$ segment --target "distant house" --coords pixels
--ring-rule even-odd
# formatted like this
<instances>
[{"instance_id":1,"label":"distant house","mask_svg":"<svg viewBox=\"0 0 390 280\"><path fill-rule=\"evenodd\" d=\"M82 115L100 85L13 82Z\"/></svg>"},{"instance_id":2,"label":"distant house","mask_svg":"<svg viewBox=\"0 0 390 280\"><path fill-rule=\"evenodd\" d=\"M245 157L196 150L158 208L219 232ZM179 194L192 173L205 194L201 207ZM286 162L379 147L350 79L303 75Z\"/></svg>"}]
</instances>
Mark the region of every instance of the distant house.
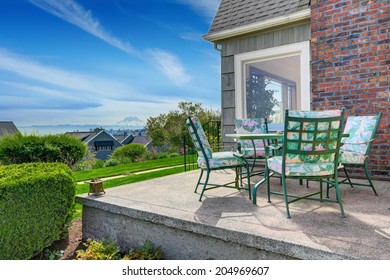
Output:
<instances>
[{"instance_id":1,"label":"distant house","mask_svg":"<svg viewBox=\"0 0 390 280\"><path fill-rule=\"evenodd\" d=\"M17 133L19 133L19 131L15 125L12 121L0 121L0 137L7 135L11 135Z\"/></svg>"},{"instance_id":2,"label":"distant house","mask_svg":"<svg viewBox=\"0 0 390 280\"><path fill-rule=\"evenodd\" d=\"M128 136L126 133L118 135L113 135L118 141L119 142L124 145L128 144L132 142L135 136L132 134L128 134Z\"/></svg>"},{"instance_id":3,"label":"distant house","mask_svg":"<svg viewBox=\"0 0 390 280\"><path fill-rule=\"evenodd\" d=\"M368 1L315 0L222 0L208 33L203 37L214 44L214 48L220 52L221 64L221 93L222 135L234 132L234 119L250 117L271 117L270 130L277 130L282 126L284 109L301 110L329 110L346 108L346 116L356 115L371 115L383 113L379 128L371 150L370 167L372 175L390 177L390 143L389 139L390 109L389 59L390 51L389 15L390 9L389 0ZM231 140L224 137L223 142L227 145ZM268 96L273 93L273 99Z\"/></svg>"},{"instance_id":4,"label":"distant house","mask_svg":"<svg viewBox=\"0 0 390 280\"><path fill-rule=\"evenodd\" d=\"M84 132L68 132L65 134L73 135L78 138L90 148L90 150L96 153L96 159L107 160L108 158L116 148L123 146L115 137L108 133L103 129L95 129L94 131Z\"/></svg>"},{"instance_id":5,"label":"distant house","mask_svg":"<svg viewBox=\"0 0 390 280\"><path fill-rule=\"evenodd\" d=\"M141 144L145 146L149 151L154 151L158 153L162 150L158 147L153 146L152 143L151 139L144 135L143 131L138 131L138 134L134 135L135 134L130 134L128 135L124 134L118 135L114 135L114 136L122 145L135 144Z\"/></svg>"},{"instance_id":6,"label":"distant house","mask_svg":"<svg viewBox=\"0 0 390 280\"><path fill-rule=\"evenodd\" d=\"M146 136L136 135L138 136L134 136L134 138L130 144L141 144L143 145L150 151L154 149L154 150L158 151L158 149L152 145L152 141Z\"/></svg>"}]
</instances>

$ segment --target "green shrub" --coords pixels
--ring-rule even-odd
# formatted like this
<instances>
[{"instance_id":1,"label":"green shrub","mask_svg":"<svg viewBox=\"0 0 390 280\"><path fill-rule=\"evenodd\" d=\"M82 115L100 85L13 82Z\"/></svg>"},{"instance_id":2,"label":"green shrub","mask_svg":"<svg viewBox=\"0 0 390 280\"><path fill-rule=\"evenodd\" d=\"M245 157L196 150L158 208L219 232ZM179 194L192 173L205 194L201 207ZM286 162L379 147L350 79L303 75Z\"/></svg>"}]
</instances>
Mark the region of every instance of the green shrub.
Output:
<instances>
[{"instance_id":1,"label":"green shrub","mask_svg":"<svg viewBox=\"0 0 390 280\"><path fill-rule=\"evenodd\" d=\"M148 150L147 149L144 145L140 144L128 144L116 149L111 155L111 159L121 164L132 163L138 161L139 161L144 158L147 154Z\"/></svg>"},{"instance_id":2,"label":"green shrub","mask_svg":"<svg viewBox=\"0 0 390 280\"><path fill-rule=\"evenodd\" d=\"M86 248L77 251L76 259L79 260L137 260L160 260L162 257L162 250L161 246L155 247L152 244L149 240L146 240L142 247L135 250L131 250L128 254L123 253L119 247L115 245L112 241L97 241L89 238L86 243L83 244Z\"/></svg>"},{"instance_id":3,"label":"green shrub","mask_svg":"<svg viewBox=\"0 0 390 280\"><path fill-rule=\"evenodd\" d=\"M142 247L136 250L133 250L123 257L123 260L160 260L162 257L162 248L161 246L153 247L152 243L148 240L146 240Z\"/></svg>"},{"instance_id":4,"label":"green shrub","mask_svg":"<svg viewBox=\"0 0 390 280\"><path fill-rule=\"evenodd\" d=\"M166 153L162 153L158 155L158 159L161 159L168 158L168 154Z\"/></svg>"},{"instance_id":5,"label":"green shrub","mask_svg":"<svg viewBox=\"0 0 390 280\"><path fill-rule=\"evenodd\" d=\"M120 164L116 161L110 158L111 159L106 160L104 164L104 167L116 166Z\"/></svg>"},{"instance_id":6,"label":"green shrub","mask_svg":"<svg viewBox=\"0 0 390 280\"><path fill-rule=\"evenodd\" d=\"M151 160L158 159L158 151L154 148L153 148L150 150L149 151L146 157L147 160Z\"/></svg>"},{"instance_id":7,"label":"green shrub","mask_svg":"<svg viewBox=\"0 0 390 280\"><path fill-rule=\"evenodd\" d=\"M105 166L105 162L106 161L102 160L98 159L100 160L96 160L95 164L93 165L93 169L102 168Z\"/></svg>"},{"instance_id":8,"label":"green shrub","mask_svg":"<svg viewBox=\"0 0 390 280\"><path fill-rule=\"evenodd\" d=\"M61 238L69 225L71 221L76 187L73 174L69 167L61 163L29 163L24 164L0 166L0 259L28 259L41 252L55 241Z\"/></svg>"},{"instance_id":9,"label":"green shrub","mask_svg":"<svg viewBox=\"0 0 390 280\"><path fill-rule=\"evenodd\" d=\"M82 249L77 251L76 259L81 260L117 260L121 259L121 252L120 248L116 246L113 242L109 241L98 241L90 239L87 239L87 243L84 243L84 246L86 246L86 250Z\"/></svg>"},{"instance_id":10,"label":"green shrub","mask_svg":"<svg viewBox=\"0 0 390 280\"><path fill-rule=\"evenodd\" d=\"M18 133L11 136L7 136L0 138L0 161L4 164L16 164L34 162L61 162L66 164L71 167L83 159L86 153L86 147L82 142L82 141L71 135L63 134L65 135L47 135L43 136L33 135L23 135Z\"/></svg>"},{"instance_id":11,"label":"green shrub","mask_svg":"<svg viewBox=\"0 0 390 280\"><path fill-rule=\"evenodd\" d=\"M174 157L178 157L180 155L177 153L171 153L167 156L170 158Z\"/></svg>"},{"instance_id":12,"label":"green shrub","mask_svg":"<svg viewBox=\"0 0 390 280\"><path fill-rule=\"evenodd\" d=\"M72 169L75 171L85 170L89 170L93 169L97 161L96 156L96 152L92 151L91 149L87 147L86 150L86 152L82 160L78 162L76 166Z\"/></svg>"}]
</instances>

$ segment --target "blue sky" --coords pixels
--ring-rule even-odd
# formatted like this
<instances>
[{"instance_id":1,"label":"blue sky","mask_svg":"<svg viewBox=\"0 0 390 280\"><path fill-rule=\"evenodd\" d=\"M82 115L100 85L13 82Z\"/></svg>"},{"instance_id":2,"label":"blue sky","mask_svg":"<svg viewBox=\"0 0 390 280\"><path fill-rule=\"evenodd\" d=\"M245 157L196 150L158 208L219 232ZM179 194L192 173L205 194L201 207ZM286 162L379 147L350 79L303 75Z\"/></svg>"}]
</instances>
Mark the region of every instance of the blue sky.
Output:
<instances>
[{"instance_id":1,"label":"blue sky","mask_svg":"<svg viewBox=\"0 0 390 280\"><path fill-rule=\"evenodd\" d=\"M220 64L219 53L214 50L212 43L205 41L201 36L207 33L220 0L63 0L1 0L0 8L0 121L14 121L17 126L34 125L78 124L114 124L129 116L136 116L144 121L149 117L177 109L177 104L182 101L200 102L207 108L220 109Z\"/></svg>"}]
</instances>

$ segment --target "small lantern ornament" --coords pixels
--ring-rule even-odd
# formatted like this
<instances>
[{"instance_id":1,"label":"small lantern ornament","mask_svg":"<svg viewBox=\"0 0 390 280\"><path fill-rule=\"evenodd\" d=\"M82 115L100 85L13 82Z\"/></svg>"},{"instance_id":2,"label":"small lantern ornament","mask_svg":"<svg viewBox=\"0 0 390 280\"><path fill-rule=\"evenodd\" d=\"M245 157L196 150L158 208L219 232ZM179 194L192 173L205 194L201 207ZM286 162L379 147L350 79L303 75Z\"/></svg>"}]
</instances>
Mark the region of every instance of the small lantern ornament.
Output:
<instances>
[{"instance_id":1,"label":"small lantern ornament","mask_svg":"<svg viewBox=\"0 0 390 280\"><path fill-rule=\"evenodd\" d=\"M95 195L101 195L104 193L105 195L105 192L103 188L103 183L104 181L98 178L95 178L91 180L86 182L87 183L89 183L89 190L88 195L92 194L91 193Z\"/></svg>"}]
</instances>

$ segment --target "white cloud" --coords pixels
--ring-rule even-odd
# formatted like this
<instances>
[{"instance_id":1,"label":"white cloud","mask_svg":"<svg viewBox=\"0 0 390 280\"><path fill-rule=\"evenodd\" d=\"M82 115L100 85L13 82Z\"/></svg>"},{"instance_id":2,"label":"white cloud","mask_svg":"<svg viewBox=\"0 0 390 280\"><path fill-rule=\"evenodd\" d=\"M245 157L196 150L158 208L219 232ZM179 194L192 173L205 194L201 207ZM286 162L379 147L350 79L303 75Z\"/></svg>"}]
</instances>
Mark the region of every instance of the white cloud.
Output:
<instances>
[{"instance_id":1,"label":"white cloud","mask_svg":"<svg viewBox=\"0 0 390 280\"><path fill-rule=\"evenodd\" d=\"M56 67L45 65L25 57L0 48L0 70L13 73L24 78L18 83L11 83L3 80L1 84L18 88L25 88L27 93L33 91L46 94L67 96L70 95L75 96L79 99L89 99L97 100L108 97L115 100L128 101L136 101L154 103L161 101L155 95L142 93L126 84L99 76L76 72L73 72Z\"/></svg>"},{"instance_id":2,"label":"white cloud","mask_svg":"<svg viewBox=\"0 0 390 280\"><path fill-rule=\"evenodd\" d=\"M143 52L132 47L130 43L125 42L113 36L103 29L98 20L94 18L91 12L86 10L80 5L76 1L68 0L29 0L31 3L45 11L74 25L75 25L94 36L127 53L139 57L143 57ZM189 75L185 73L185 71L178 58L164 51L158 51L157 53L153 51L153 56L156 60L154 63L158 65L158 69L161 71L177 85L181 85L189 81L190 79ZM205 4L200 4L200 6L207 6L208 0L202 2ZM199 6L196 3L195 6Z\"/></svg>"},{"instance_id":3,"label":"white cloud","mask_svg":"<svg viewBox=\"0 0 390 280\"><path fill-rule=\"evenodd\" d=\"M184 33L180 34L180 37L185 40L200 42L203 42L202 35L201 33L189 32Z\"/></svg>"},{"instance_id":4,"label":"white cloud","mask_svg":"<svg viewBox=\"0 0 390 280\"><path fill-rule=\"evenodd\" d=\"M163 96L141 92L119 82L108 80L102 77L67 71L60 68L48 66L0 48L0 73L6 73L0 81L0 119L13 120L19 125L43 124L86 123L99 123L103 125L117 122L127 116L136 116L144 120L153 114L157 115L175 108L180 100L179 98L167 95Z\"/></svg>"},{"instance_id":5,"label":"white cloud","mask_svg":"<svg viewBox=\"0 0 390 280\"><path fill-rule=\"evenodd\" d=\"M68 89L79 91L86 93L92 93L98 95L105 95L109 91L113 98L119 98L122 93L126 92L126 88L123 85L97 77L80 73L70 72L57 67L43 65L35 61L8 51L4 49L0 49L0 70L8 71L32 80L42 82L46 84Z\"/></svg>"},{"instance_id":6,"label":"white cloud","mask_svg":"<svg viewBox=\"0 0 390 280\"><path fill-rule=\"evenodd\" d=\"M140 55L139 51L132 47L130 43L124 42L117 38L113 36L102 27L97 19L94 18L91 12L86 10L80 5L76 2L71 0L29 0L31 3L45 11L70 23L77 26L92 35L125 52L132 55Z\"/></svg>"},{"instance_id":7,"label":"white cloud","mask_svg":"<svg viewBox=\"0 0 390 280\"><path fill-rule=\"evenodd\" d=\"M211 21L213 19L216 12L220 4L221 0L175 0L179 3L190 6L190 7L199 12L203 15L209 20Z\"/></svg>"},{"instance_id":8,"label":"white cloud","mask_svg":"<svg viewBox=\"0 0 390 280\"><path fill-rule=\"evenodd\" d=\"M156 50L149 50L149 52L156 62L157 64L156 66L168 77L173 81L174 81L176 85L180 86L185 84L191 80L191 78L186 72L184 68L177 57L172 54L162 50L154 49Z\"/></svg>"}]
</instances>

